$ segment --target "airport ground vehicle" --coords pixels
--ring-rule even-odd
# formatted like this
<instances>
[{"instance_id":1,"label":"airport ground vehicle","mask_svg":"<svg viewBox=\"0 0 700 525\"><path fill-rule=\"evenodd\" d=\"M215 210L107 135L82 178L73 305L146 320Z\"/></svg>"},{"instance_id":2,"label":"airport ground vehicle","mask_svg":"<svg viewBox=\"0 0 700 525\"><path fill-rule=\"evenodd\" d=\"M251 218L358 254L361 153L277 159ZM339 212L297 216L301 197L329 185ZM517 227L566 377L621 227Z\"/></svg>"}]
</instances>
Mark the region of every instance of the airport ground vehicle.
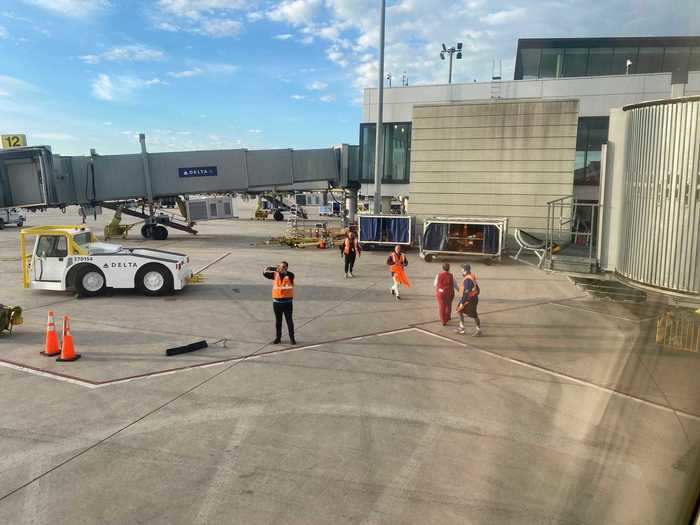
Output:
<instances>
[{"instance_id":1,"label":"airport ground vehicle","mask_svg":"<svg viewBox=\"0 0 700 525\"><path fill-rule=\"evenodd\" d=\"M183 254L148 248L128 248L120 245L98 242L94 234L85 226L46 226L22 229L20 233L20 247L24 288L64 291L74 289L80 295L86 297L96 296L104 292L106 288L138 289L146 295L155 296L164 295L184 287L193 274L189 264L189 257ZM32 253L26 252L27 237L35 237Z\"/></svg>"},{"instance_id":2,"label":"airport ground vehicle","mask_svg":"<svg viewBox=\"0 0 700 525\"><path fill-rule=\"evenodd\" d=\"M26 219L19 209L15 208L0 208L0 230L4 229L5 225L10 224L14 224L19 227L22 227Z\"/></svg>"}]
</instances>

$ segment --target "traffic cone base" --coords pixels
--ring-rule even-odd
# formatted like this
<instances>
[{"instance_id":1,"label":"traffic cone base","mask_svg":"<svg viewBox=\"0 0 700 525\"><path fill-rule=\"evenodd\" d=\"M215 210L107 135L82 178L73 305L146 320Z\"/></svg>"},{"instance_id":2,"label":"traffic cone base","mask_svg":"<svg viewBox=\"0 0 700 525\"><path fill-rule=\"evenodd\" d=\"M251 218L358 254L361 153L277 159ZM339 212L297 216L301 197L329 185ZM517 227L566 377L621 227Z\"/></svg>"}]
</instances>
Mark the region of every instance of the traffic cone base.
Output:
<instances>
[{"instance_id":1,"label":"traffic cone base","mask_svg":"<svg viewBox=\"0 0 700 525\"><path fill-rule=\"evenodd\" d=\"M63 323L63 337L61 355L55 360L58 362L71 362L78 359L82 356L76 353L74 347L73 338L70 329L68 316L64 316Z\"/></svg>"},{"instance_id":2,"label":"traffic cone base","mask_svg":"<svg viewBox=\"0 0 700 525\"><path fill-rule=\"evenodd\" d=\"M58 339L55 326L53 311L49 311L48 316L46 334L45 346L44 350L40 352L42 355L49 356L55 356L60 354L61 352L59 348Z\"/></svg>"},{"instance_id":3,"label":"traffic cone base","mask_svg":"<svg viewBox=\"0 0 700 525\"><path fill-rule=\"evenodd\" d=\"M70 362L75 361L81 358L81 354L72 353L74 355L70 358L57 357L56 362Z\"/></svg>"}]
</instances>

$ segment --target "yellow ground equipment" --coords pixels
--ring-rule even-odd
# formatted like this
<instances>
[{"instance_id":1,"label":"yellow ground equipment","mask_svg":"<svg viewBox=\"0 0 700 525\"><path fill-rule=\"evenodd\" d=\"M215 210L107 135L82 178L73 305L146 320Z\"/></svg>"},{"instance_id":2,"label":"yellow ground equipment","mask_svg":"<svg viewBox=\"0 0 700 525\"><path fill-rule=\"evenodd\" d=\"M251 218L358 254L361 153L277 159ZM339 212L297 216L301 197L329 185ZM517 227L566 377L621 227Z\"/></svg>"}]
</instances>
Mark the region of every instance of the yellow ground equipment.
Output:
<instances>
[{"instance_id":1,"label":"yellow ground equipment","mask_svg":"<svg viewBox=\"0 0 700 525\"><path fill-rule=\"evenodd\" d=\"M7 306L0 304L0 335L3 331L7 331L11 334L14 325L19 325L23 324L22 312L22 308L18 306Z\"/></svg>"},{"instance_id":2,"label":"yellow ground equipment","mask_svg":"<svg viewBox=\"0 0 700 525\"><path fill-rule=\"evenodd\" d=\"M119 237L123 239L126 239L130 230L135 226L143 222L141 221L131 224L121 224L122 215L121 208L117 208L111 222L105 226L104 233L104 240L108 240L111 238Z\"/></svg>"}]
</instances>

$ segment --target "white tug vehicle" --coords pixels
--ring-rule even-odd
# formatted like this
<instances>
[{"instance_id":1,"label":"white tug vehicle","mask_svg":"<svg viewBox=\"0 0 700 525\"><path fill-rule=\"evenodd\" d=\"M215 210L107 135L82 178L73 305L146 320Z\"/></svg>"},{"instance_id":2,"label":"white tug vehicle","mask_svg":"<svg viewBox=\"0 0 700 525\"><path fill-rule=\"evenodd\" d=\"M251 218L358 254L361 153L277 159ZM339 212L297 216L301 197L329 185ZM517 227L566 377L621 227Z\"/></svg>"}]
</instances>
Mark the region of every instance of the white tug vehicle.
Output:
<instances>
[{"instance_id":1,"label":"white tug vehicle","mask_svg":"<svg viewBox=\"0 0 700 525\"><path fill-rule=\"evenodd\" d=\"M83 226L42 226L20 230L20 247L24 288L65 291L74 289L80 296L89 297L97 296L108 288L139 289L144 295L155 296L166 295L175 290L181 290L192 278L193 273L189 265L189 257L183 254L148 248L128 248L120 245L98 242L91 230ZM36 237L32 253L26 253L26 237Z\"/></svg>"}]
</instances>

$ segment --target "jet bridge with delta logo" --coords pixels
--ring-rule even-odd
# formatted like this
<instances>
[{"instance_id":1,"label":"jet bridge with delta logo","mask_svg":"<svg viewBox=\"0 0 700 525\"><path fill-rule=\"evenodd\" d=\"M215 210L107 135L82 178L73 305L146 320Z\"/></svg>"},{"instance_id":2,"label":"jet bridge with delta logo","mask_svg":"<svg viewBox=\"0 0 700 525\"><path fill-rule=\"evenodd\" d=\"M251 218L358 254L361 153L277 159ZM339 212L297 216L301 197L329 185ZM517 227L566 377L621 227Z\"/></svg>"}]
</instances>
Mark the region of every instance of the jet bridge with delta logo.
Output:
<instances>
[{"instance_id":1,"label":"jet bridge with delta logo","mask_svg":"<svg viewBox=\"0 0 700 525\"><path fill-rule=\"evenodd\" d=\"M305 191L347 186L347 145L332 148L300 150L287 149L259 150L236 149L154 153L147 152L144 134L140 136L141 153L99 156L93 149L90 156L64 156L53 154L49 146L26 147L0 151L0 207L22 207L30 209L61 208L72 205L94 210L98 206L104 206L144 220L143 236L159 239L168 237L164 226L194 233L193 224L159 211L162 204L195 195Z\"/></svg>"}]
</instances>

